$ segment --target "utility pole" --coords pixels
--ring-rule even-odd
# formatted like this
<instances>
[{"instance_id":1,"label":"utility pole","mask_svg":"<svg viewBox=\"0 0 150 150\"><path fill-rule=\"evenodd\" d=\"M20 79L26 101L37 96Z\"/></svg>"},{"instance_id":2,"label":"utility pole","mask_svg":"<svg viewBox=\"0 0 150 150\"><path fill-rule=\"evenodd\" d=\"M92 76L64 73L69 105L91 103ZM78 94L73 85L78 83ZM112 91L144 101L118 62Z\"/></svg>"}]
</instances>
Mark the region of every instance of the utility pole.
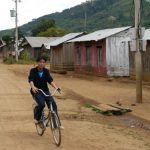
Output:
<instances>
[{"instance_id":1,"label":"utility pole","mask_svg":"<svg viewBox=\"0 0 150 150\"><path fill-rule=\"evenodd\" d=\"M135 63L136 79L136 102L138 103L142 103L142 83L143 75L142 71L143 72L142 55L142 45L143 41L141 40L142 38L141 20L141 0L134 0L135 8L135 33L136 31L135 36L135 44L136 48L135 57Z\"/></svg>"},{"instance_id":2,"label":"utility pole","mask_svg":"<svg viewBox=\"0 0 150 150\"><path fill-rule=\"evenodd\" d=\"M15 18L15 51L16 61L18 61L18 2L21 2L21 0L13 0L15 3L15 11L14 9L10 10L10 16Z\"/></svg>"},{"instance_id":3,"label":"utility pole","mask_svg":"<svg viewBox=\"0 0 150 150\"><path fill-rule=\"evenodd\" d=\"M15 51L16 57L16 61L18 61L18 0L15 0L15 13L16 11L15 20L16 29L15 36Z\"/></svg>"}]
</instances>

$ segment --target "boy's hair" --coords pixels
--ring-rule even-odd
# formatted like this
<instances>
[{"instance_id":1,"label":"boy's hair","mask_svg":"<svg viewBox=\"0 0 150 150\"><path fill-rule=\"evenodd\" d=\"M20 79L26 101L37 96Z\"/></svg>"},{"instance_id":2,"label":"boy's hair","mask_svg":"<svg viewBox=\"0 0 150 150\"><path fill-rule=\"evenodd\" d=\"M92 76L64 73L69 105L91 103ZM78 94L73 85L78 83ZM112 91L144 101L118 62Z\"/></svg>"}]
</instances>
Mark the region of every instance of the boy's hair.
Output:
<instances>
[{"instance_id":1,"label":"boy's hair","mask_svg":"<svg viewBox=\"0 0 150 150\"><path fill-rule=\"evenodd\" d=\"M36 62L40 62L38 61L43 60L46 62L48 60L43 56L39 56L36 60Z\"/></svg>"}]
</instances>

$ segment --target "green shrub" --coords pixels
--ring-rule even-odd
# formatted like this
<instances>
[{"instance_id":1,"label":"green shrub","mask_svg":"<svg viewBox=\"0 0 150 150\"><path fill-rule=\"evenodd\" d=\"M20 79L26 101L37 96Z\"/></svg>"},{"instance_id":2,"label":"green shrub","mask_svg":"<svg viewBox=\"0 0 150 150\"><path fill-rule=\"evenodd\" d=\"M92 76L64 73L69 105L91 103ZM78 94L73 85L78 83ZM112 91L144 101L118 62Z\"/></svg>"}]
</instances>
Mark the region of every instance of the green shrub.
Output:
<instances>
[{"instance_id":1,"label":"green shrub","mask_svg":"<svg viewBox=\"0 0 150 150\"><path fill-rule=\"evenodd\" d=\"M25 57L28 55L23 55L23 59L19 59L17 63L15 59L16 58L11 57L13 56L5 57L3 58L3 62L6 64L33 64L36 62L33 60L27 58L29 57Z\"/></svg>"},{"instance_id":2,"label":"green shrub","mask_svg":"<svg viewBox=\"0 0 150 150\"><path fill-rule=\"evenodd\" d=\"M3 62L6 64L14 64L16 62L14 58L11 56L3 58Z\"/></svg>"},{"instance_id":3,"label":"green shrub","mask_svg":"<svg viewBox=\"0 0 150 150\"><path fill-rule=\"evenodd\" d=\"M29 52L25 51L21 54L21 59L25 61L29 61L31 59L30 56Z\"/></svg>"},{"instance_id":4,"label":"green shrub","mask_svg":"<svg viewBox=\"0 0 150 150\"><path fill-rule=\"evenodd\" d=\"M45 52L41 55L48 60L49 60L49 53Z\"/></svg>"}]
</instances>

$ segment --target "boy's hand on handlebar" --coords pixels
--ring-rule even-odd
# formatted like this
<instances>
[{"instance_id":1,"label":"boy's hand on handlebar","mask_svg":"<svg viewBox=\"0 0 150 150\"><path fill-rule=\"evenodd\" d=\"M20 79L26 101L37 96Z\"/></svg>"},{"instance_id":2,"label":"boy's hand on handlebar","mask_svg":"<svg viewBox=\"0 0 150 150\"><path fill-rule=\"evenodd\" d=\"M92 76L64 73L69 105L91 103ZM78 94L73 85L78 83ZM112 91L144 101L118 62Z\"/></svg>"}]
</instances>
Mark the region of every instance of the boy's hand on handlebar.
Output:
<instances>
[{"instance_id":1,"label":"boy's hand on handlebar","mask_svg":"<svg viewBox=\"0 0 150 150\"><path fill-rule=\"evenodd\" d=\"M32 91L33 93L37 93L38 92L38 88L34 87L32 87Z\"/></svg>"}]
</instances>

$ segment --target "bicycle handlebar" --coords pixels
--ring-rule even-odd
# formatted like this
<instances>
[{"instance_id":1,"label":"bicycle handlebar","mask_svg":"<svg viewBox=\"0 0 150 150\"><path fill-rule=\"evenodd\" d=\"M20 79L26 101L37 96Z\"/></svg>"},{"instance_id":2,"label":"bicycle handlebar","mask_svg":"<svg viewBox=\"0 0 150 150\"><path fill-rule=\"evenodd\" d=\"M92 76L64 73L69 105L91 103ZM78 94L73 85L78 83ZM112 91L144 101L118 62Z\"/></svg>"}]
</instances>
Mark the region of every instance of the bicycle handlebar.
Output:
<instances>
[{"instance_id":1,"label":"bicycle handlebar","mask_svg":"<svg viewBox=\"0 0 150 150\"><path fill-rule=\"evenodd\" d=\"M38 91L41 91L44 96L47 97L54 96L55 94L58 90L58 88L54 90L54 91L51 95L47 95L42 89L38 89Z\"/></svg>"}]
</instances>

